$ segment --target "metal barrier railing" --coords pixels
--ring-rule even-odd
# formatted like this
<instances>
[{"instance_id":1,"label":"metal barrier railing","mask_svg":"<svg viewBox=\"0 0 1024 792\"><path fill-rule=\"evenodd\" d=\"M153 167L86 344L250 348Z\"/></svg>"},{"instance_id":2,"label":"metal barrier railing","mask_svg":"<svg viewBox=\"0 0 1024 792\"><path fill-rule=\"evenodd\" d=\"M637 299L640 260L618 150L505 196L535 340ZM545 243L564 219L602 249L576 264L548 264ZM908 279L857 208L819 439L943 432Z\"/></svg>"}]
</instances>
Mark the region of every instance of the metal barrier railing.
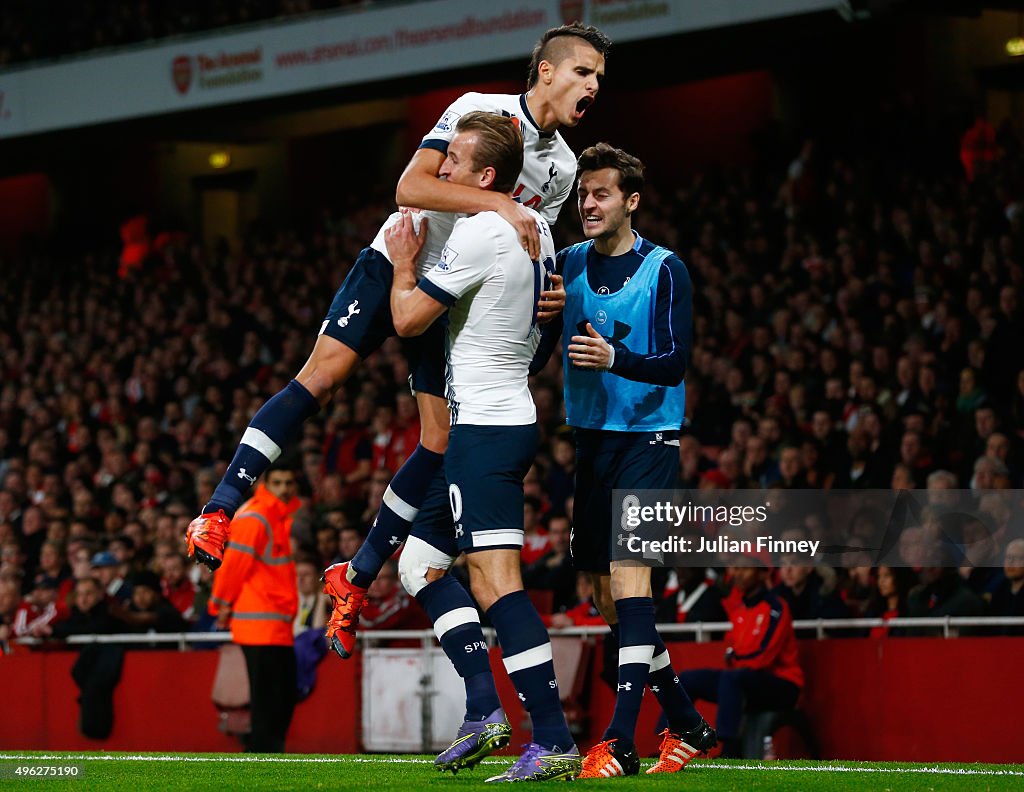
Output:
<instances>
[{"instance_id":1,"label":"metal barrier railing","mask_svg":"<svg viewBox=\"0 0 1024 792\"><path fill-rule=\"evenodd\" d=\"M946 617L897 617L889 619L875 618L819 619L793 621L795 630L814 630L817 639L825 639L827 631L861 630L880 626L941 629L944 638L958 638L957 627L987 627L1024 626L1024 617ZM99 644L177 644L182 652L191 644L231 642L230 632L202 632L75 635L64 640L67 645ZM708 642L712 635L723 634L731 628L731 622L677 623L658 624L657 629L661 635L694 634L696 642ZM362 630L358 636L363 643L371 645L380 641L401 640L419 640L424 647L436 645L433 629L415 630ZM587 638L607 634L608 627L601 625L549 629L551 637L574 636ZM25 645L37 645L54 643L51 639L20 638L15 641ZM484 633L489 642L494 642L494 629L485 628Z\"/></svg>"}]
</instances>

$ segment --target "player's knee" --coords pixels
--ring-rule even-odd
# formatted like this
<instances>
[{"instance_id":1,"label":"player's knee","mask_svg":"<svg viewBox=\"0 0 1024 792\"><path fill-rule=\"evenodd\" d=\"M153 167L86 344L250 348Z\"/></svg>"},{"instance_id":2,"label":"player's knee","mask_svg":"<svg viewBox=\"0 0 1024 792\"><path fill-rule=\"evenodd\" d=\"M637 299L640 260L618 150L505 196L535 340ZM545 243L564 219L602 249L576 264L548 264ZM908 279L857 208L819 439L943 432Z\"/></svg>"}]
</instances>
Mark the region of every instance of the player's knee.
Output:
<instances>
[{"instance_id":1,"label":"player's knee","mask_svg":"<svg viewBox=\"0 0 1024 792\"><path fill-rule=\"evenodd\" d=\"M411 596L415 596L430 583L440 578L454 561L454 558L412 535L407 541L399 560L399 578L404 588Z\"/></svg>"},{"instance_id":2,"label":"player's knee","mask_svg":"<svg viewBox=\"0 0 1024 792\"><path fill-rule=\"evenodd\" d=\"M442 454L447 451L448 441L449 436L447 426L443 430L435 428L429 428L424 425L421 428L420 444L425 448L435 453Z\"/></svg>"},{"instance_id":3,"label":"player's knee","mask_svg":"<svg viewBox=\"0 0 1024 792\"><path fill-rule=\"evenodd\" d=\"M482 609L486 611L500 598L491 582L481 575L470 574L470 588L474 598Z\"/></svg>"},{"instance_id":4,"label":"player's knee","mask_svg":"<svg viewBox=\"0 0 1024 792\"><path fill-rule=\"evenodd\" d=\"M295 378L301 384L323 405L331 400L338 389L345 381L359 360L355 352L340 342L321 336L308 360Z\"/></svg>"},{"instance_id":5,"label":"player's knee","mask_svg":"<svg viewBox=\"0 0 1024 792\"><path fill-rule=\"evenodd\" d=\"M605 596L598 597L595 590L594 600L595 605L602 616L608 624L612 624L616 623L618 619L614 601L609 594Z\"/></svg>"},{"instance_id":6,"label":"player's knee","mask_svg":"<svg viewBox=\"0 0 1024 792\"><path fill-rule=\"evenodd\" d=\"M592 573L590 576L593 589L593 600L598 610L608 623L614 623L617 619L614 599L611 590L609 576Z\"/></svg>"}]
</instances>

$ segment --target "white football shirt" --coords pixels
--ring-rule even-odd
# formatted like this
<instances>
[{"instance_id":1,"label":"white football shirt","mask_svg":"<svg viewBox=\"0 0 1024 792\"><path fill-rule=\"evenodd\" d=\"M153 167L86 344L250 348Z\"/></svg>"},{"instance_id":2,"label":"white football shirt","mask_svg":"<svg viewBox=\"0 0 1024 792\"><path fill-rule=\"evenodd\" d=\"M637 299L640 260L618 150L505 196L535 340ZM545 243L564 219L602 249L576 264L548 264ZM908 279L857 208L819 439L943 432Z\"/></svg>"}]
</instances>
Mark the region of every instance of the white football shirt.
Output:
<instances>
[{"instance_id":1,"label":"white football shirt","mask_svg":"<svg viewBox=\"0 0 1024 792\"><path fill-rule=\"evenodd\" d=\"M463 95L448 107L431 132L424 137L420 148L432 148L446 154L448 145L455 135L459 118L468 112L477 111L491 112L517 118L524 138L524 165L512 195L517 201L539 212L549 224L554 224L562 206L572 190L575 181L576 157L558 132L549 133L539 130L529 110L524 95L486 94L472 92ZM425 211L413 216L418 231L419 217L429 218L427 238L418 261L417 276L421 277L437 262L457 220L466 215ZM372 248L388 256L383 233L400 218L399 213L394 213L386 221L371 244Z\"/></svg>"},{"instance_id":2,"label":"white football shirt","mask_svg":"<svg viewBox=\"0 0 1024 792\"><path fill-rule=\"evenodd\" d=\"M528 386L528 369L540 340L540 328L536 325L535 314L540 291L546 287L546 275L554 269L555 252L548 223L535 213L542 250L541 262L533 262L522 248L513 227L493 211L458 220L437 264L425 276L418 287L449 307L446 349L448 386L447 392L453 424L488 425L529 425L536 421L536 411Z\"/></svg>"}]
</instances>

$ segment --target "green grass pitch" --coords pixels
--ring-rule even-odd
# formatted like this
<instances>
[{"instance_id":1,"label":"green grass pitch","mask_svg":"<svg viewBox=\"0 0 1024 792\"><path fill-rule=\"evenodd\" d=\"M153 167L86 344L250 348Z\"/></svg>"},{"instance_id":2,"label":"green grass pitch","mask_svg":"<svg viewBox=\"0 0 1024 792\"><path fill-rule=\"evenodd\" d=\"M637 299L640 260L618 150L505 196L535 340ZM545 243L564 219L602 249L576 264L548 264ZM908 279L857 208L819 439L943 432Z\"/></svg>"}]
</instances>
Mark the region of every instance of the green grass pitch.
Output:
<instances>
[{"instance_id":1,"label":"green grass pitch","mask_svg":"<svg viewBox=\"0 0 1024 792\"><path fill-rule=\"evenodd\" d=\"M404 792L478 789L487 777L500 773L513 759L492 757L472 771L462 771L456 777L434 771L428 757L371 755L337 756L206 754L131 754L0 752L0 789L28 789L96 791L123 790L130 792L176 789L199 790L253 789L270 790L394 790ZM768 762L697 760L679 774L574 782L574 787L643 790L693 789L702 792L800 790L877 790L881 792L900 792L904 790L1019 790L1024 788L1024 765L938 765L840 762ZM74 764L82 768L79 778L26 778L12 773L19 766L65 766Z\"/></svg>"}]
</instances>

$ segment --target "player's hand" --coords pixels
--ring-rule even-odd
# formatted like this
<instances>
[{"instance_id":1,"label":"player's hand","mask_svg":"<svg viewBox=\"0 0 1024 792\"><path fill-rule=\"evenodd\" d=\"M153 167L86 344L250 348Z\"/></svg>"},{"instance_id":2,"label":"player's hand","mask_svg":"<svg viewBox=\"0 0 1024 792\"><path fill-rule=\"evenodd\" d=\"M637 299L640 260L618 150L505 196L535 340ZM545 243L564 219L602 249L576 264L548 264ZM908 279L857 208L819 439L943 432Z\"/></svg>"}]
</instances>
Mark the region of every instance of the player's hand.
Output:
<instances>
[{"instance_id":1,"label":"player's hand","mask_svg":"<svg viewBox=\"0 0 1024 792\"><path fill-rule=\"evenodd\" d=\"M588 336L572 336L568 351L568 355L574 366L578 368L600 371L607 370L611 365L613 357L612 348L588 321L586 328Z\"/></svg>"},{"instance_id":2,"label":"player's hand","mask_svg":"<svg viewBox=\"0 0 1024 792\"><path fill-rule=\"evenodd\" d=\"M541 291L537 306L537 323L542 324L546 323L557 317L564 309L566 297L562 276L552 274L550 276L552 289Z\"/></svg>"},{"instance_id":3,"label":"player's hand","mask_svg":"<svg viewBox=\"0 0 1024 792\"><path fill-rule=\"evenodd\" d=\"M533 214L523 206L510 198L501 201L501 208L497 209L500 216L512 225L518 236L523 249L529 254L530 259L535 261L539 259L541 252L539 236L536 220Z\"/></svg>"},{"instance_id":4,"label":"player's hand","mask_svg":"<svg viewBox=\"0 0 1024 792\"><path fill-rule=\"evenodd\" d=\"M419 233L415 232L412 216L412 211L404 207L400 209L401 215L400 220L385 231L385 242L389 257L396 268L414 269L416 261L426 241L428 221L427 217L421 218L419 226Z\"/></svg>"}]
</instances>

